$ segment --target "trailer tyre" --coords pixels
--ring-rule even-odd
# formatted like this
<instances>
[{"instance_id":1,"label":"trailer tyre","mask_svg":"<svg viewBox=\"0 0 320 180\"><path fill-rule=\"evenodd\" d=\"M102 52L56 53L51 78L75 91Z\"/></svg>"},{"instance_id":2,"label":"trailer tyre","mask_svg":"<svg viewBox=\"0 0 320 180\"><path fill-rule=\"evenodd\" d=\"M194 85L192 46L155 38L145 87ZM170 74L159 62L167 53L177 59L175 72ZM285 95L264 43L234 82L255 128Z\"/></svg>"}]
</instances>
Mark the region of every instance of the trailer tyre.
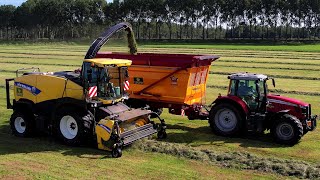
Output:
<instances>
[{"instance_id":1,"label":"trailer tyre","mask_svg":"<svg viewBox=\"0 0 320 180\"><path fill-rule=\"evenodd\" d=\"M58 138L64 143L71 146L77 146L79 145L90 137L91 137L92 122L90 116L90 115L84 113L80 113L68 108L64 108L66 109L61 109L56 117L56 127Z\"/></svg>"},{"instance_id":2,"label":"trailer tyre","mask_svg":"<svg viewBox=\"0 0 320 180\"><path fill-rule=\"evenodd\" d=\"M32 135L34 131L35 124L34 123L34 115L23 111L15 110L10 119L10 124L12 132L15 136L22 137L28 137Z\"/></svg>"},{"instance_id":3,"label":"trailer tyre","mask_svg":"<svg viewBox=\"0 0 320 180\"><path fill-rule=\"evenodd\" d=\"M242 117L239 111L233 105L226 103L223 103L216 105L211 109L209 118L209 122L210 126L215 134L225 136L231 136L235 135L239 133L242 127L242 121L243 123Z\"/></svg>"},{"instance_id":4,"label":"trailer tyre","mask_svg":"<svg viewBox=\"0 0 320 180\"><path fill-rule=\"evenodd\" d=\"M300 140L304 133L302 124L297 118L293 116L288 114L283 114L280 119L274 123L273 127L271 130L271 132L276 142L281 144L292 145L296 144Z\"/></svg>"}]
</instances>

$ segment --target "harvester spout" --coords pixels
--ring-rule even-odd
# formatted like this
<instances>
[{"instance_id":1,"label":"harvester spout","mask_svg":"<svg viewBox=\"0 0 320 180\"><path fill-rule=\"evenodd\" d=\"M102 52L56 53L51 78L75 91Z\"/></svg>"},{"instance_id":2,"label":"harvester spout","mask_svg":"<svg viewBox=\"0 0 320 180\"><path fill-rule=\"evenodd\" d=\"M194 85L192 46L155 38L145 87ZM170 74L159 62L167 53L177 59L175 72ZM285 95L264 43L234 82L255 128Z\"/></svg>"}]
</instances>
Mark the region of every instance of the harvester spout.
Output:
<instances>
[{"instance_id":1,"label":"harvester spout","mask_svg":"<svg viewBox=\"0 0 320 180\"><path fill-rule=\"evenodd\" d=\"M126 22L122 22L108 29L97 38L91 45L85 57L85 59L91 59L95 58L96 55L100 49L110 38L113 34L122 30L128 31L127 32L127 37L129 50L130 54L135 54L137 51L136 41L132 30L132 26L128 23Z\"/></svg>"}]
</instances>

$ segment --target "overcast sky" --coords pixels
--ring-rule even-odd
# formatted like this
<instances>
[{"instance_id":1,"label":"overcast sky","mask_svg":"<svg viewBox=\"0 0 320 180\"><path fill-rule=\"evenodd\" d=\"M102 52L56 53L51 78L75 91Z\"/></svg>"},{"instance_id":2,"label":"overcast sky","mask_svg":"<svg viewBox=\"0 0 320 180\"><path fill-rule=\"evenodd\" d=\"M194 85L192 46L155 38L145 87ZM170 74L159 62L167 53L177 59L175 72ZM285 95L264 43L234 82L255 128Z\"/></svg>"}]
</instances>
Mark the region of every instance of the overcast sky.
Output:
<instances>
[{"instance_id":1,"label":"overcast sky","mask_svg":"<svg viewBox=\"0 0 320 180\"><path fill-rule=\"evenodd\" d=\"M18 6L22 4L22 3L26 1L27 0L0 0L0 5L11 5ZM113 0L108 0L106 1L110 2Z\"/></svg>"}]
</instances>

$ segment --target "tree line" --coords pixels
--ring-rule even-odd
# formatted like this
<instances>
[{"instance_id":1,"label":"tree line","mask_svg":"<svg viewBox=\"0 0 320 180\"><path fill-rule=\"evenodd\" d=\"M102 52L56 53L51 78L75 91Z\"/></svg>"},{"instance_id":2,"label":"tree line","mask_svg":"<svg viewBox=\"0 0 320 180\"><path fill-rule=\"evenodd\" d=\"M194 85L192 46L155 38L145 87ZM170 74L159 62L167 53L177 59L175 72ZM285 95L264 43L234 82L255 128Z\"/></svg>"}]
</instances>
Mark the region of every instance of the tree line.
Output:
<instances>
[{"instance_id":1,"label":"tree line","mask_svg":"<svg viewBox=\"0 0 320 180\"><path fill-rule=\"evenodd\" d=\"M135 33L137 39L211 39L262 39L285 40L301 40L305 39L312 40L318 40L320 37L320 0L125 0L108 3L104 0L28 0L21 5L17 7L10 5L4 5L0 6L0 39L8 40L17 39L85 39L97 37L104 29L111 25L124 21L130 22L133 26Z\"/></svg>"}]
</instances>

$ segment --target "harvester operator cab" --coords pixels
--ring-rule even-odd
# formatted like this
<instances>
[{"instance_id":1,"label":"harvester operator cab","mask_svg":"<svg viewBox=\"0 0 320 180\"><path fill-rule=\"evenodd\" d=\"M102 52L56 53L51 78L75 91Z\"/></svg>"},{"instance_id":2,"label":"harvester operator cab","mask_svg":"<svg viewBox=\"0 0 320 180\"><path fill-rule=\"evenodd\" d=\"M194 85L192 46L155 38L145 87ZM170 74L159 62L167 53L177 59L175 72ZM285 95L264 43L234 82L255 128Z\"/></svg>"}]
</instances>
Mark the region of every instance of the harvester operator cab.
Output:
<instances>
[{"instance_id":1,"label":"harvester operator cab","mask_svg":"<svg viewBox=\"0 0 320 180\"><path fill-rule=\"evenodd\" d=\"M237 74L232 74L228 76L228 79L230 79L230 83L229 88L228 95L232 96L236 96L242 99L248 106L250 111L253 112L265 112L266 110L267 96L267 85L266 80L267 82L268 78L266 75L259 74L245 73L235 73Z\"/></svg>"},{"instance_id":2,"label":"harvester operator cab","mask_svg":"<svg viewBox=\"0 0 320 180\"><path fill-rule=\"evenodd\" d=\"M125 82L129 80L128 71L127 67L131 65L131 60L103 59L87 59L83 62L81 75L84 89L87 99L93 99L101 101L104 104L111 104L122 100L127 97L125 90Z\"/></svg>"}]
</instances>

